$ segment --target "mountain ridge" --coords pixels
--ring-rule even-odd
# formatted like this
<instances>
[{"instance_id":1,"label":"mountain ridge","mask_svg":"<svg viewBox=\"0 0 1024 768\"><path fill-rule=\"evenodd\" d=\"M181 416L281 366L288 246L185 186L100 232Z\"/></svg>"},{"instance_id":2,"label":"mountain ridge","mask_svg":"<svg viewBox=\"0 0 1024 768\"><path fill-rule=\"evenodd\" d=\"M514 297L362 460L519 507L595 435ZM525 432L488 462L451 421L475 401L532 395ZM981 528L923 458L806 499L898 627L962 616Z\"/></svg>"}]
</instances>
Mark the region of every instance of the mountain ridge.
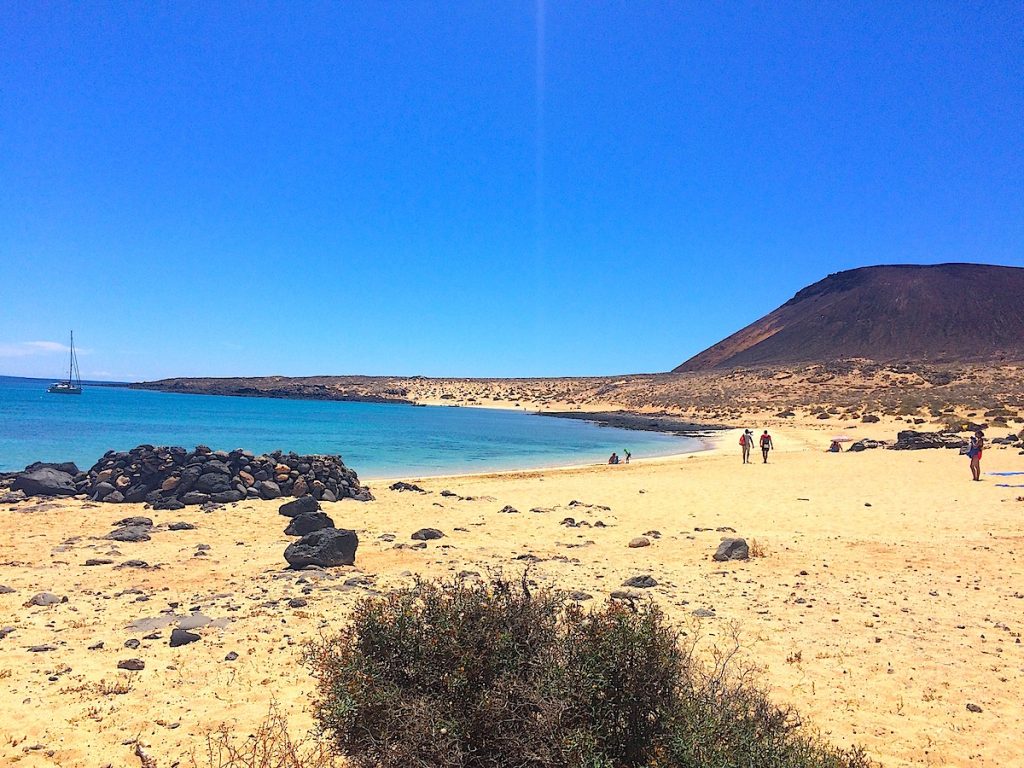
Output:
<instances>
[{"instance_id":1,"label":"mountain ridge","mask_svg":"<svg viewBox=\"0 0 1024 768\"><path fill-rule=\"evenodd\" d=\"M881 361L919 361L942 362L993 361L1024 357L1024 268L970 263L949 263L933 265L876 265L838 272L801 289L781 306L674 368L674 373L735 367L829 361L847 358L864 358Z\"/></svg>"}]
</instances>

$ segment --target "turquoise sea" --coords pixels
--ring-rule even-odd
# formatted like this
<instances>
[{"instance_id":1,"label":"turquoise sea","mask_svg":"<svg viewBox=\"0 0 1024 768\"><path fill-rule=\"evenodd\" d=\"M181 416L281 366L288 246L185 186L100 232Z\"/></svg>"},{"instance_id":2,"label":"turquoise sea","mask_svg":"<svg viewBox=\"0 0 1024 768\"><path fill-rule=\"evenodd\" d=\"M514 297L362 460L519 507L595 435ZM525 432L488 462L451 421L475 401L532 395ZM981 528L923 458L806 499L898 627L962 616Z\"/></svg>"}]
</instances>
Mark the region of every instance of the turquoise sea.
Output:
<instances>
[{"instance_id":1,"label":"turquoise sea","mask_svg":"<svg viewBox=\"0 0 1024 768\"><path fill-rule=\"evenodd\" d=\"M301 453L339 454L362 477L391 477L446 474L604 462L612 451L630 450L635 458L690 452L701 448L697 439L604 427L584 421L543 417L517 411L175 394L85 384L81 396L53 395L45 391L51 381L0 376L0 471L15 471L34 461L74 461L84 470L109 449L125 450L139 444L194 446L201 443L217 449L245 448L259 453L279 449Z\"/></svg>"}]
</instances>

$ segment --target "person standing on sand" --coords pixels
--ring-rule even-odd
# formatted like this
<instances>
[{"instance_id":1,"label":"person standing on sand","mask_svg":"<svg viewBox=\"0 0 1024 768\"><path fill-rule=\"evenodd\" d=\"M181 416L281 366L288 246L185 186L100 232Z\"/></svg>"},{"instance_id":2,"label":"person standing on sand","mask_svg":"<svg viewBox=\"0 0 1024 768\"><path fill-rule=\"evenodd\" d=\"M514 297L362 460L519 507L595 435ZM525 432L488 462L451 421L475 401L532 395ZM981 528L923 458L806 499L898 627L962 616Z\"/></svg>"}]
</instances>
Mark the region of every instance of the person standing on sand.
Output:
<instances>
[{"instance_id":1,"label":"person standing on sand","mask_svg":"<svg viewBox=\"0 0 1024 768\"><path fill-rule=\"evenodd\" d=\"M743 464L748 464L750 463L749 459L753 438L752 430L747 429L740 437L739 441L742 451Z\"/></svg>"},{"instance_id":2,"label":"person standing on sand","mask_svg":"<svg viewBox=\"0 0 1024 768\"><path fill-rule=\"evenodd\" d=\"M970 465L973 481L980 481L980 462L984 446L984 434L981 430L977 430L974 436L971 437L968 455L970 459Z\"/></svg>"},{"instance_id":3,"label":"person standing on sand","mask_svg":"<svg viewBox=\"0 0 1024 768\"><path fill-rule=\"evenodd\" d=\"M624 449L624 463L629 465L631 457L631 453L628 449Z\"/></svg>"},{"instance_id":4,"label":"person standing on sand","mask_svg":"<svg viewBox=\"0 0 1024 768\"><path fill-rule=\"evenodd\" d=\"M760 445L763 457L763 463L767 463L769 451L773 449L772 439L768 431L766 429L760 438Z\"/></svg>"}]
</instances>

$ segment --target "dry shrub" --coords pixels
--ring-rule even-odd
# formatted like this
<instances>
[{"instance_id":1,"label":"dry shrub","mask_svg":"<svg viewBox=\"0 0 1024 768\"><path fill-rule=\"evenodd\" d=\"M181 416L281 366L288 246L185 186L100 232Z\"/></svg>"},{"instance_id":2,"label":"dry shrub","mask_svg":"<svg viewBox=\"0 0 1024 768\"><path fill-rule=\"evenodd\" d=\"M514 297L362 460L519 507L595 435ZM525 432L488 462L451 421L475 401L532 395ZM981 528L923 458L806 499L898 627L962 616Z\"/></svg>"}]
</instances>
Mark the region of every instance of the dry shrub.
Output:
<instances>
[{"instance_id":1,"label":"dry shrub","mask_svg":"<svg viewBox=\"0 0 1024 768\"><path fill-rule=\"evenodd\" d=\"M516 582L498 578L489 583L422 581L385 597L365 597L357 606L352 624L342 633L309 646L306 658L318 683L314 715L338 752L360 768L653 768L712 766L719 768L862 768L871 764L862 752L835 750L810 733L791 710L775 707L736 665L738 646L713 653L708 664L697 661L695 636L683 641L652 602L636 605L615 602L587 611L552 590L533 590L525 576Z\"/></svg>"},{"instance_id":2,"label":"dry shrub","mask_svg":"<svg viewBox=\"0 0 1024 768\"><path fill-rule=\"evenodd\" d=\"M768 556L768 551L762 543L755 539L752 539L749 545L749 549L748 554L750 558L763 558Z\"/></svg>"},{"instance_id":3,"label":"dry shrub","mask_svg":"<svg viewBox=\"0 0 1024 768\"><path fill-rule=\"evenodd\" d=\"M226 724L207 735L204 753L199 757L192 755L192 768L333 768L338 764L327 743L322 741L294 740L290 734L286 717L275 702L271 704L268 716L248 738L238 739Z\"/></svg>"}]
</instances>

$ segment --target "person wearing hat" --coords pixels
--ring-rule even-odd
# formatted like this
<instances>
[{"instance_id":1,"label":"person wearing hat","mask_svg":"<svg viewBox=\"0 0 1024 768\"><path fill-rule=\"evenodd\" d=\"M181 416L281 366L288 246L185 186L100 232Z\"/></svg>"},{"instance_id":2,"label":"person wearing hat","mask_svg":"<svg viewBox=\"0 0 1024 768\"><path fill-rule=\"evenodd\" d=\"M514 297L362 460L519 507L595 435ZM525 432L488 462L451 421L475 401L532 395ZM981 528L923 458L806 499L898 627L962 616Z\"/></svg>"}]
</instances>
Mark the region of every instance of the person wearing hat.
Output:
<instances>
[{"instance_id":1,"label":"person wearing hat","mask_svg":"<svg viewBox=\"0 0 1024 768\"><path fill-rule=\"evenodd\" d=\"M739 442L742 449L743 464L749 464L750 453L754 438L751 430L746 429L740 437Z\"/></svg>"}]
</instances>

